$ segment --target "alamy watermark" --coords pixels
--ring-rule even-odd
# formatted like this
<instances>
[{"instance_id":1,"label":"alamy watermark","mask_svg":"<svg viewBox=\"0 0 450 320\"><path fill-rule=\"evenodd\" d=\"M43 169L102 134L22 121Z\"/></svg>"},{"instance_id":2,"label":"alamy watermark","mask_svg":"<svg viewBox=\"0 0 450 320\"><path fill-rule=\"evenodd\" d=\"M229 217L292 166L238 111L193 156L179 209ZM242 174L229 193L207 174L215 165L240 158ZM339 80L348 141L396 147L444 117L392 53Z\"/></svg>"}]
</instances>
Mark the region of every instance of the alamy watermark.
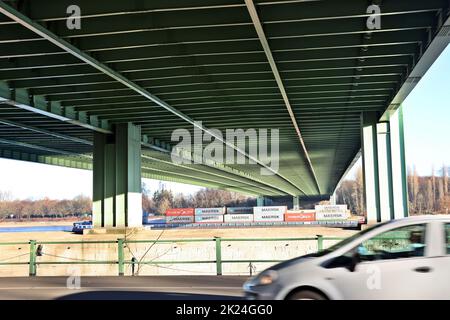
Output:
<instances>
[{"instance_id":1,"label":"alamy watermark","mask_svg":"<svg viewBox=\"0 0 450 320\"><path fill-rule=\"evenodd\" d=\"M202 122L195 122L194 128L192 132L186 129L177 129L172 132L171 141L177 143L172 150L171 157L173 163L178 164L204 164L212 161L217 164L259 164L263 166L260 169L261 175L273 175L277 173L279 168L279 129L273 129L226 129L224 135L219 129L209 129L206 131L202 130Z\"/></svg>"},{"instance_id":2,"label":"alamy watermark","mask_svg":"<svg viewBox=\"0 0 450 320\"><path fill-rule=\"evenodd\" d=\"M80 30L81 28L81 8L77 5L71 5L67 7L66 12L66 13L70 15L66 20L66 25L69 30Z\"/></svg>"},{"instance_id":3,"label":"alamy watermark","mask_svg":"<svg viewBox=\"0 0 450 320\"><path fill-rule=\"evenodd\" d=\"M68 271L69 275L71 275L67 278L66 283L67 290L68 289L77 290L81 288L81 271L79 267L70 267Z\"/></svg>"},{"instance_id":4,"label":"alamy watermark","mask_svg":"<svg viewBox=\"0 0 450 320\"><path fill-rule=\"evenodd\" d=\"M377 5L370 5L367 9L366 13L370 15L369 16L366 23L367 29L372 30L377 30L381 29L381 8Z\"/></svg>"},{"instance_id":5,"label":"alamy watermark","mask_svg":"<svg viewBox=\"0 0 450 320\"><path fill-rule=\"evenodd\" d=\"M375 265L371 265L366 269L366 273L369 275L366 282L367 288L370 290L381 290L381 271L379 267Z\"/></svg>"}]
</instances>

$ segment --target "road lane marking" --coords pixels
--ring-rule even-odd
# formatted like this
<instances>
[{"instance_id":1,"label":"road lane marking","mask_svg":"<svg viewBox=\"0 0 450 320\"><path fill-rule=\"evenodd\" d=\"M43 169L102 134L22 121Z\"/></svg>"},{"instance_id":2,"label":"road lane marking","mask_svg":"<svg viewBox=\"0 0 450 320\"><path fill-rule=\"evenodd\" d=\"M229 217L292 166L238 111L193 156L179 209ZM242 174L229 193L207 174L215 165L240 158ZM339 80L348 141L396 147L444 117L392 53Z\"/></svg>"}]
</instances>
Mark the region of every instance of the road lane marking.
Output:
<instances>
[{"instance_id":1,"label":"road lane marking","mask_svg":"<svg viewBox=\"0 0 450 320\"><path fill-rule=\"evenodd\" d=\"M192 289L197 290L242 290L242 287L141 287L88 287L90 286L83 287L83 286L79 289L71 289L64 287L0 287L0 290L49 290L54 289L75 291L76 290L99 289L130 289L134 290L139 289L154 289L159 290L163 289L178 290L183 290L187 289L192 290Z\"/></svg>"}]
</instances>

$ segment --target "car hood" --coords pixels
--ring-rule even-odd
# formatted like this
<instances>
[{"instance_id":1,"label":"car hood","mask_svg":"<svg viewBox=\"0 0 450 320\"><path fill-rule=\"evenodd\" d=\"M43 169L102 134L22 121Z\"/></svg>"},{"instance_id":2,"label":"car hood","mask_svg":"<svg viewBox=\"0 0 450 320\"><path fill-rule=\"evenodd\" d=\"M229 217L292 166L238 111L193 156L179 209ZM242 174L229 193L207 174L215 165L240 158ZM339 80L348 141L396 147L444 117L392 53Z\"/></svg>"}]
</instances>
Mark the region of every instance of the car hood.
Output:
<instances>
[{"instance_id":1,"label":"car hood","mask_svg":"<svg viewBox=\"0 0 450 320\"><path fill-rule=\"evenodd\" d=\"M288 260L285 261L270 267L268 270L272 270L277 271L281 269L286 268L295 264L300 263L313 258L321 256L320 255L320 253L311 253L313 254L309 254L298 257Z\"/></svg>"}]
</instances>

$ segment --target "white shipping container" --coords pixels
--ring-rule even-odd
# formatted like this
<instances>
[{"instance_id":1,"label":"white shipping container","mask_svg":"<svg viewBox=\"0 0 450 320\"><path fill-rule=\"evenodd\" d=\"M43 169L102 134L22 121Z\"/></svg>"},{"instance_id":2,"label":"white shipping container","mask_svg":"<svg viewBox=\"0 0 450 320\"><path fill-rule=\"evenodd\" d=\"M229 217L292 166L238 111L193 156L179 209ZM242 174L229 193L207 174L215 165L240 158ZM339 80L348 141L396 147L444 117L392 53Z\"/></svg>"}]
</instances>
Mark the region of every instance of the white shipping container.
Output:
<instances>
[{"instance_id":1,"label":"white shipping container","mask_svg":"<svg viewBox=\"0 0 450 320\"><path fill-rule=\"evenodd\" d=\"M224 216L219 214L211 214L209 215L203 214L199 215L196 215L195 218L195 222L198 223L223 223L224 221Z\"/></svg>"},{"instance_id":2,"label":"white shipping container","mask_svg":"<svg viewBox=\"0 0 450 320\"><path fill-rule=\"evenodd\" d=\"M226 210L226 214L253 214L253 207L227 207Z\"/></svg>"},{"instance_id":3,"label":"white shipping container","mask_svg":"<svg viewBox=\"0 0 450 320\"><path fill-rule=\"evenodd\" d=\"M346 212L316 212L316 219L317 221L328 220L345 220L349 218L349 214Z\"/></svg>"},{"instance_id":4,"label":"white shipping container","mask_svg":"<svg viewBox=\"0 0 450 320\"><path fill-rule=\"evenodd\" d=\"M280 214L282 215L286 213L287 209L287 207L285 206L264 206L262 207L254 207L254 214Z\"/></svg>"},{"instance_id":5,"label":"white shipping container","mask_svg":"<svg viewBox=\"0 0 450 320\"><path fill-rule=\"evenodd\" d=\"M316 207L315 205L316 215L316 220L344 220L349 218L349 214L347 209L347 205L317 205Z\"/></svg>"},{"instance_id":6,"label":"white shipping container","mask_svg":"<svg viewBox=\"0 0 450 320\"><path fill-rule=\"evenodd\" d=\"M189 224L194 222L194 217L192 216L166 216L166 223L170 223L175 224L179 223L182 224L182 223Z\"/></svg>"},{"instance_id":7,"label":"white shipping container","mask_svg":"<svg viewBox=\"0 0 450 320\"><path fill-rule=\"evenodd\" d=\"M226 214L224 217L224 221L227 222L253 222L254 216L253 214Z\"/></svg>"},{"instance_id":8,"label":"white shipping container","mask_svg":"<svg viewBox=\"0 0 450 320\"><path fill-rule=\"evenodd\" d=\"M255 212L254 215L254 221L257 222L283 222L284 220L284 212L277 212L273 213L269 212L270 213L262 212Z\"/></svg>"},{"instance_id":9,"label":"white shipping container","mask_svg":"<svg viewBox=\"0 0 450 320\"><path fill-rule=\"evenodd\" d=\"M225 207L220 207L218 208L196 208L195 211L195 215L221 215L225 214Z\"/></svg>"},{"instance_id":10,"label":"white shipping container","mask_svg":"<svg viewBox=\"0 0 450 320\"><path fill-rule=\"evenodd\" d=\"M348 205L316 205L315 207L315 211L318 212L336 213L338 212L342 213L346 213L348 209L347 206Z\"/></svg>"}]
</instances>

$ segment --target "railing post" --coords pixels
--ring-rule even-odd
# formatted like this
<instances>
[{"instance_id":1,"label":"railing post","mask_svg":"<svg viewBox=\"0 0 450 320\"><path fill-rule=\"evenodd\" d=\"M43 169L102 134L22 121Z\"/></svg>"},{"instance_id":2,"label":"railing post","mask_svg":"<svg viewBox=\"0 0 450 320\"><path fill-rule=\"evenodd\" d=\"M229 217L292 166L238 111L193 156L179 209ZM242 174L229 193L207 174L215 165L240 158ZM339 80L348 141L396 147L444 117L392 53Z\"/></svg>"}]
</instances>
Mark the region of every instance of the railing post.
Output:
<instances>
[{"instance_id":1,"label":"railing post","mask_svg":"<svg viewBox=\"0 0 450 320\"><path fill-rule=\"evenodd\" d=\"M216 249L216 274L218 275L222 275L222 263L221 244L221 239L220 237L216 237L215 239Z\"/></svg>"},{"instance_id":2,"label":"railing post","mask_svg":"<svg viewBox=\"0 0 450 320\"><path fill-rule=\"evenodd\" d=\"M135 264L137 263L137 259L134 257L132 257L131 262L132 272L132 276L135 276Z\"/></svg>"},{"instance_id":3,"label":"railing post","mask_svg":"<svg viewBox=\"0 0 450 320\"><path fill-rule=\"evenodd\" d=\"M124 274L124 239L119 239L117 240L118 246L118 272L119 276L123 276Z\"/></svg>"},{"instance_id":4,"label":"railing post","mask_svg":"<svg viewBox=\"0 0 450 320\"><path fill-rule=\"evenodd\" d=\"M29 267L29 276L36 276L36 240L30 240L29 242L30 248Z\"/></svg>"},{"instance_id":5,"label":"railing post","mask_svg":"<svg viewBox=\"0 0 450 320\"><path fill-rule=\"evenodd\" d=\"M318 246L318 250L319 252L323 250L323 235L317 235Z\"/></svg>"}]
</instances>

